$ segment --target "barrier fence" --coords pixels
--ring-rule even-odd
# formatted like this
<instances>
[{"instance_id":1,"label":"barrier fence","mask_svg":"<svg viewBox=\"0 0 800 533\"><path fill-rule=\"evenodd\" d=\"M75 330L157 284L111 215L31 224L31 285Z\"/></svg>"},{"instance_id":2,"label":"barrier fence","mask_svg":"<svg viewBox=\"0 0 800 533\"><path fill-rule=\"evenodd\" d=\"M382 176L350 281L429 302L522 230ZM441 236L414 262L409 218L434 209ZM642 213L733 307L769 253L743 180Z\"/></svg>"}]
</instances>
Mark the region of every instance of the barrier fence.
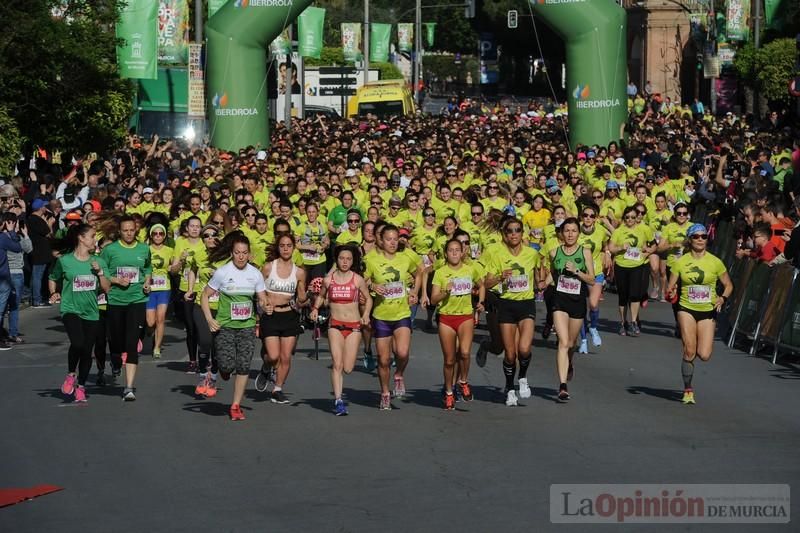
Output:
<instances>
[{"instance_id":1,"label":"barrier fence","mask_svg":"<svg viewBox=\"0 0 800 533\"><path fill-rule=\"evenodd\" d=\"M771 267L767 264L750 258L736 258L737 243L734 237L734 227L729 221L722 221L717 226L711 251L725 263L734 286L734 292L723 308L720 319L729 324L728 346L732 348L738 339L751 343L748 350L751 355L757 355L763 346L772 346L772 364L776 363L781 352L800 352L800 277L797 269L788 264Z\"/></svg>"}]
</instances>

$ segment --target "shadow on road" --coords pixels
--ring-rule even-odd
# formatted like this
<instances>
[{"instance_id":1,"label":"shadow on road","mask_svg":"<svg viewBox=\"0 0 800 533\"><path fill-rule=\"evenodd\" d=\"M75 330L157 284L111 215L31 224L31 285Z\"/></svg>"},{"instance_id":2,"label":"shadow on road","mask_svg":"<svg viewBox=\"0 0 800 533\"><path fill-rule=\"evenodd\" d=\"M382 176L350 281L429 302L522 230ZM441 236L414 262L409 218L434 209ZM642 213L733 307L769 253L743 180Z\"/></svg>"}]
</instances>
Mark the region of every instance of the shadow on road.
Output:
<instances>
[{"instance_id":1,"label":"shadow on road","mask_svg":"<svg viewBox=\"0 0 800 533\"><path fill-rule=\"evenodd\" d=\"M674 389L664 389L642 386L631 386L626 389L628 393L637 395L642 394L677 402L681 401L682 396L682 392Z\"/></svg>"}]
</instances>

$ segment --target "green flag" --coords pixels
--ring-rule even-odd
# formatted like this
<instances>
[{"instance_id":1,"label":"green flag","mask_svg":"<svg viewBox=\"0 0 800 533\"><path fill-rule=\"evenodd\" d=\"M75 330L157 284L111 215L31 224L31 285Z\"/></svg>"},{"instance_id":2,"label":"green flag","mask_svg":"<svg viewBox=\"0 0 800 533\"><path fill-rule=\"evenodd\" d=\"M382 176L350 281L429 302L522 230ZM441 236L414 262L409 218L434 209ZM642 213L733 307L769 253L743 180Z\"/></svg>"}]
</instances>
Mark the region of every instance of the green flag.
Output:
<instances>
[{"instance_id":1,"label":"green flag","mask_svg":"<svg viewBox=\"0 0 800 533\"><path fill-rule=\"evenodd\" d=\"M341 36L344 60L348 62L354 62L362 59L361 47L362 45L362 36L361 23L341 23Z\"/></svg>"},{"instance_id":2,"label":"green flag","mask_svg":"<svg viewBox=\"0 0 800 533\"><path fill-rule=\"evenodd\" d=\"M432 49L434 46L434 39L436 23L424 23L426 31L426 35L428 46Z\"/></svg>"},{"instance_id":3,"label":"green flag","mask_svg":"<svg viewBox=\"0 0 800 533\"><path fill-rule=\"evenodd\" d=\"M270 45L270 49L273 55L285 55L289 54L291 50L288 35L288 28L285 28L272 42Z\"/></svg>"},{"instance_id":4,"label":"green flag","mask_svg":"<svg viewBox=\"0 0 800 533\"><path fill-rule=\"evenodd\" d=\"M298 29L299 33L298 46L298 53L304 57L320 58L323 45L323 28L325 16L325 8L309 7L298 17Z\"/></svg>"},{"instance_id":5,"label":"green flag","mask_svg":"<svg viewBox=\"0 0 800 533\"><path fill-rule=\"evenodd\" d=\"M188 49L186 35L188 28L188 7L187 0L160 0L158 12L158 39L159 43L158 56L159 64L180 65L186 65L188 57Z\"/></svg>"},{"instance_id":6,"label":"green flag","mask_svg":"<svg viewBox=\"0 0 800 533\"><path fill-rule=\"evenodd\" d=\"M225 4L227 0L208 0L208 17L209 19Z\"/></svg>"},{"instance_id":7,"label":"green flag","mask_svg":"<svg viewBox=\"0 0 800 533\"><path fill-rule=\"evenodd\" d=\"M374 23L370 23L370 49L369 58L371 62L387 62L389 57L389 53L391 30L392 26L390 24Z\"/></svg>"},{"instance_id":8,"label":"green flag","mask_svg":"<svg viewBox=\"0 0 800 533\"><path fill-rule=\"evenodd\" d=\"M149 79L157 79L158 37L158 0L130 0L121 8L120 18L116 26L116 36L123 41L117 46L117 55L121 76L126 78Z\"/></svg>"},{"instance_id":9,"label":"green flag","mask_svg":"<svg viewBox=\"0 0 800 533\"><path fill-rule=\"evenodd\" d=\"M790 3L788 0L764 0L765 10L765 16L767 28L780 31L784 28L789 18L788 7Z\"/></svg>"},{"instance_id":10,"label":"green flag","mask_svg":"<svg viewBox=\"0 0 800 533\"><path fill-rule=\"evenodd\" d=\"M397 25L398 45L398 50L401 52L411 52L413 48L414 32L414 23L400 23Z\"/></svg>"},{"instance_id":11,"label":"green flag","mask_svg":"<svg viewBox=\"0 0 800 533\"><path fill-rule=\"evenodd\" d=\"M728 4L726 22L726 32L728 41L747 41L749 38L749 18L751 6L750 0L728 0Z\"/></svg>"}]
</instances>

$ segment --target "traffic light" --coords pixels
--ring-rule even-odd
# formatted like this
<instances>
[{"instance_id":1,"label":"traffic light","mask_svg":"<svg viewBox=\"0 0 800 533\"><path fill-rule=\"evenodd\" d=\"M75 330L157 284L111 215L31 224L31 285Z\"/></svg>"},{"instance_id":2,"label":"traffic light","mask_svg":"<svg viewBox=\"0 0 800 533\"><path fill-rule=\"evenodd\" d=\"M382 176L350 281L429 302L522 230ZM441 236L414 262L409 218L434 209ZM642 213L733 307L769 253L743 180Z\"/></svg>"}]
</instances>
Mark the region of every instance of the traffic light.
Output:
<instances>
[{"instance_id":1,"label":"traffic light","mask_svg":"<svg viewBox=\"0 0 800 533\"><path fill-rule=\"evenodd\" d=\"M465 11L465 18L475 18L476 14L476 0L466 0Z\"/></svg>"},{"instance_id":2,"label":"traffic light","mask_svg":"<svg viewBox=\"0 0 800 533\"><path fill-rule=\"evenodd\" d=\"M507 25L509 29L516 29L518 26L518 10L509 10L507 14Z\"/></svg>"}]
</instances>

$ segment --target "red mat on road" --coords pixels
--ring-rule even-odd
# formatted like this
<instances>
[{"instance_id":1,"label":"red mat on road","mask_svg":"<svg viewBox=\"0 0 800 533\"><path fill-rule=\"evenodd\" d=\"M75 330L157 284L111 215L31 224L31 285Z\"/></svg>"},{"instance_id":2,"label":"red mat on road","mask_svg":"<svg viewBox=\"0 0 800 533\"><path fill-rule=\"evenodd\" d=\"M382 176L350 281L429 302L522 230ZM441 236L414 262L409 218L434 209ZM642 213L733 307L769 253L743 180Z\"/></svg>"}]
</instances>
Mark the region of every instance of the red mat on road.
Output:
<instances>
[{"instance_id":1,"label":"red mat on road","mask_svg":"<svg viewBox=\"0 0 800 533\"><path fill-rule=\"evenodd\" d=\"M0 489L0 507L8 506L51 493L63 490L62 487L51 485L39 485L39 486L28 488L22 488Z\"/></svg>"}]
</instances>

